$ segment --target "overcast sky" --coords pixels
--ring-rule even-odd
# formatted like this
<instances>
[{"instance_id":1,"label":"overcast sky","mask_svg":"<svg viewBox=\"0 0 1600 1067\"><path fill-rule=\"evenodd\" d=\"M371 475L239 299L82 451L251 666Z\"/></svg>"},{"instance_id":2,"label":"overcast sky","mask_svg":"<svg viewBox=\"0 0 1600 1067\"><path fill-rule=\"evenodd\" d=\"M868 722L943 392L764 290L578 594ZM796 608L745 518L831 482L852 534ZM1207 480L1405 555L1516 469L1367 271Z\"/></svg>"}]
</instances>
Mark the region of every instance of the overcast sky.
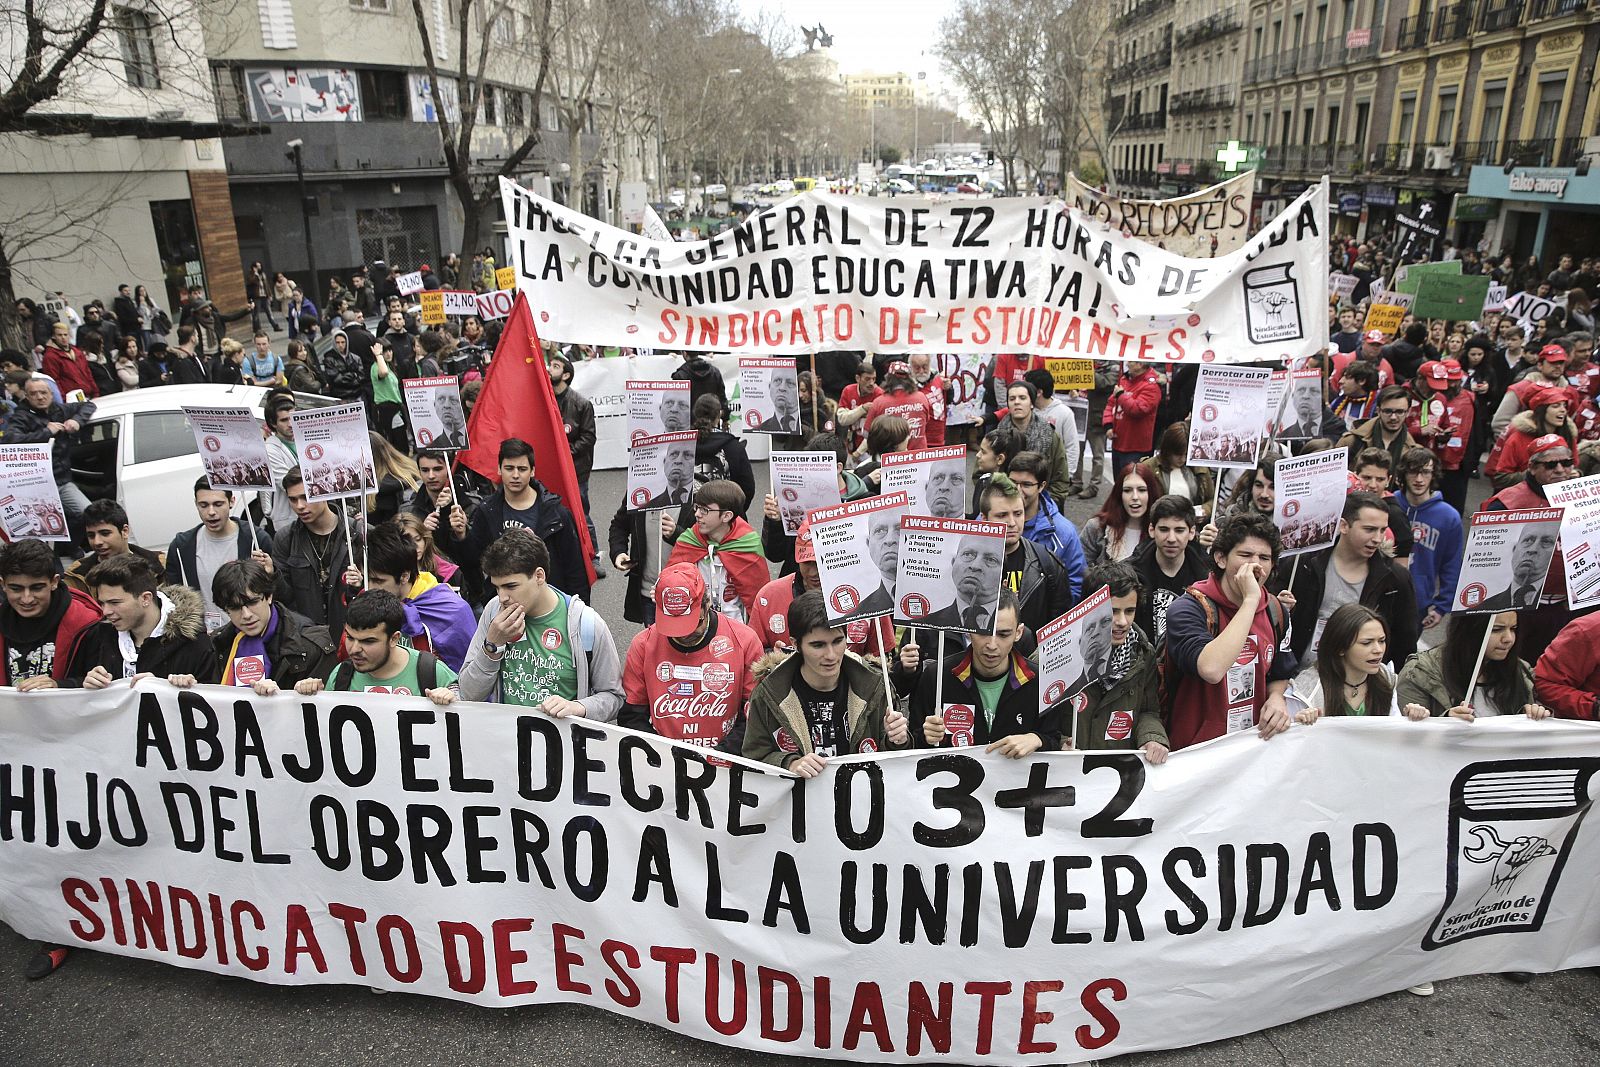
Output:
<instances>
[{"instance_id":1,"label":"overcast sky","mask_svg":"<svg viewBox=\"0 0 1600 1067\"><path fill-rule=\"evenodd\" d=\"M747 14L756 15L764 10L778 15L798 33L800 27L821 24L834 38L832 53L844 72L928 72L928 79L943 83L941 68L931 52L938 35L938 24L954 6L954 0L803 0L783 4L772 0L736 0Z\"/></svg>"}]
</instances>

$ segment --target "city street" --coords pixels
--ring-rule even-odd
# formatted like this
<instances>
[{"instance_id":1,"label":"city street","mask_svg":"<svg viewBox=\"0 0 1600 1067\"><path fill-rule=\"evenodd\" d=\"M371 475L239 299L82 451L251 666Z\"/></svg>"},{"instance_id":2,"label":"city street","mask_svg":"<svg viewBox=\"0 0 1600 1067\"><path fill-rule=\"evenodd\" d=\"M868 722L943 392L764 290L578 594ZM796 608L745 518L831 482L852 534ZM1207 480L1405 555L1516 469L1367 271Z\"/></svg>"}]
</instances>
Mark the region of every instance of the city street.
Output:
<instances>
[{"instance_id":1,"label":"city street","mask_svg":"<svg viewBox=\"0 0 1600 1067\"><path fill-rule=\"evenodd\" d=\"M602 1011L572 1006L496 1010L406 994L377 995L352 987L278 988L99 953L77 953L59 973L44 981L27 983L20 974L30 951L25 940L0 926L0 1064L39 1067L207 1065L370 1067L393 1064L441 1067L499 1067L503 1064L600 1067L623 1063L698 1065L801 1062L800 1058L761 1056L673 1035L661 1028ZM1263 1032L1195 1048L1125 1057L1107 1063L1244 1067L1268 1063L1334 1065L1438 1065L1532 1063L1544 1067L1580 1067L1600 1060L1600 976L1587 970L1540 977L1525 987L1491 975L1442 982L1431 999L1398 992ZM638 628L621 622L624 581L614 573L596 586L596 602L623 646ZM622 497L624 473L606 470L595 474L591 488L603 540L607 521ZM1098 505L1074 499L1065 510L1080 525ZM1221 1004L1215 1009L1249 1019L1249 1004ZM1484 494L1486 482L1473 482L1473 504ZM766 464L757 464L758 486L766 487Z\"/></svg>"}]
</instances>

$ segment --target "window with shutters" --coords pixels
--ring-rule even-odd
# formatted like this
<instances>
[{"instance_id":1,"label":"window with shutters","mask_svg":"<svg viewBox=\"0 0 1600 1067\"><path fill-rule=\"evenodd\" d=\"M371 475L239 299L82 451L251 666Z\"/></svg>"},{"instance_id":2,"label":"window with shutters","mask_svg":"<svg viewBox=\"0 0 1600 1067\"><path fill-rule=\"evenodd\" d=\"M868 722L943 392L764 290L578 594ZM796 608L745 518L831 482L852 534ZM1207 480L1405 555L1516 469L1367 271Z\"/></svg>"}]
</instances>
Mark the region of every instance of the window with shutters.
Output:
<instances>
[{"instance_id":1,"label":"window with shutters","mask_svg":"<svg viewBox=\"0 0 1600 1067\"><path fill-rule=\"evenodd\" d=\"M118 36L127 85L135 88L158 89L161 83L155 47L155 22L148 13L128 7L113 8L112 22Z\"/></svg>"}]
</instances>

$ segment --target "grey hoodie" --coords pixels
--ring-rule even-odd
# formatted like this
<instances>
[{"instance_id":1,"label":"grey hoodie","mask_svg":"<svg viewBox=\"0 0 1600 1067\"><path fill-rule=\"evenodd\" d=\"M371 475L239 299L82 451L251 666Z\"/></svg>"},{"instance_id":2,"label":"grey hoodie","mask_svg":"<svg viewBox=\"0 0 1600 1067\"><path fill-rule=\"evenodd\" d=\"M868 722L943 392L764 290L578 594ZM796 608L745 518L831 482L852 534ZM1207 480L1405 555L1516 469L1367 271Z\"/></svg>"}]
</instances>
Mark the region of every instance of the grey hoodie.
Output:
<instances>
[{"instance_id":1,"label":"grey hoodie","mask_svg":"<svg viewBox=\"0 0 1600 1067\"><path fill-rule=\"evenodd\" d=\"M586 708L585 718L614 723L623 703L622 668L612 634L602 617L576 596L568 598L567 637L571 648L580 653L575 655L578 701ZM484 650L488 627L500 610L499 597L493 597L482 611L459 677L460 694L463 700L500 702L500 662L491 658ZM586 649L582 635L586 618L592 633Z\"/></svg>"}]
</instances>

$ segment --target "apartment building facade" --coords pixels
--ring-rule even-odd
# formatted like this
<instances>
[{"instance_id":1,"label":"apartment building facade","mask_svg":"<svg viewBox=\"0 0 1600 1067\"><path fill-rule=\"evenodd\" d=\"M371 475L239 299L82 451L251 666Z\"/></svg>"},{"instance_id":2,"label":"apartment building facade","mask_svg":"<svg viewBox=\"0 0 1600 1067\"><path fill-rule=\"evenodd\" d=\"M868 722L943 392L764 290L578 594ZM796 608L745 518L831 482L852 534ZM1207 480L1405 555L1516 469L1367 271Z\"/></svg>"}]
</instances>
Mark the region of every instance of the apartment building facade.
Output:
<instances>
[{"instance_id":1,"label":"apartment building facade","mask_svg":"<svg viewBox=\"0 0 1600 1067\"><path fill-rule=\"evenodd\" d=\"M1113 0L1106 66L1105 118L1111 159L1107 161L1116 174L1118 188L1125 193L1159 195L1162 173L1171 171L1167 138L1169 98L1172 80L1174 23L1178 6L1175 0Z\"/></svg>"}]
</instances>

